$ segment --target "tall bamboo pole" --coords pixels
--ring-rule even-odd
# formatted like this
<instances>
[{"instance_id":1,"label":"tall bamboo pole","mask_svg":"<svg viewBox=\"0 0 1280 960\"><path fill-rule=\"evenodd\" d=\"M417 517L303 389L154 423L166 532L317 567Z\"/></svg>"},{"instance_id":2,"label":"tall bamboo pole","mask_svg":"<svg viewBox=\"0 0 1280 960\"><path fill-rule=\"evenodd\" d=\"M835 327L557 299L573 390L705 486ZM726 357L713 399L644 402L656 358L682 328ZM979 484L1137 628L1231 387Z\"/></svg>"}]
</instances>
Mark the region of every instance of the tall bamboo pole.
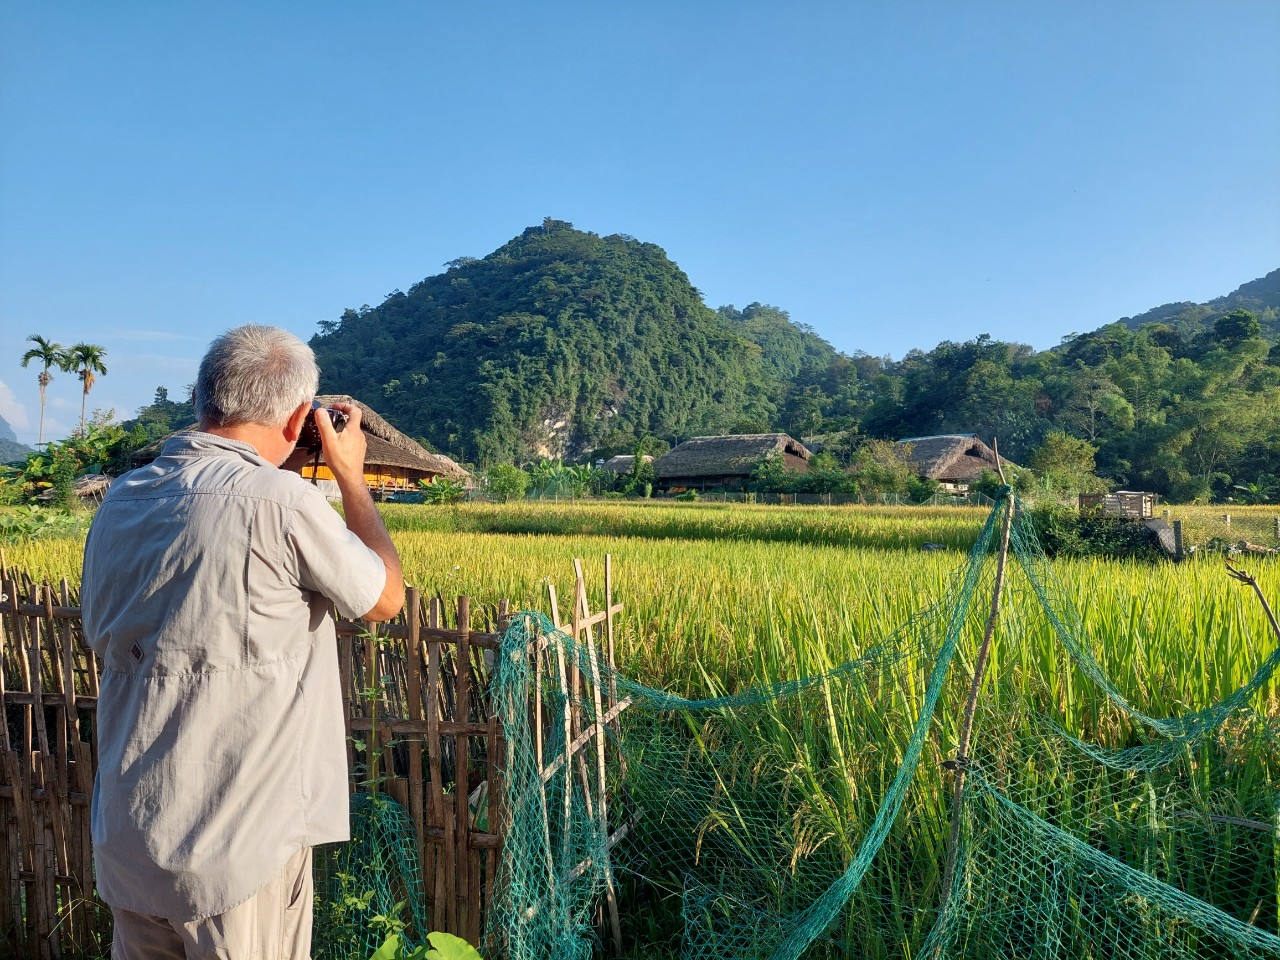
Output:
<instances>
[{"instance_id":1,"label":"tall bamboo pole","mask_svg":"<svg viewBox=\"0 0 1280 960\"><path fill-rule=\"evenodd\" d=\"M1012 491L1008 490L1006 494L999 552L990 608L967 699L961 727L957 753L951 765L955 772L955 786L941 901L938 912L939 918L944 915L951 899L955 869L957 864L963 809L964 792L969 762L968 754L978 698L989 660L996 625L1000 611L1015 502ZM1007 485L998 452L998 447L993 438L993 447L1001 480Z\"/></svg>"}]
</instances>

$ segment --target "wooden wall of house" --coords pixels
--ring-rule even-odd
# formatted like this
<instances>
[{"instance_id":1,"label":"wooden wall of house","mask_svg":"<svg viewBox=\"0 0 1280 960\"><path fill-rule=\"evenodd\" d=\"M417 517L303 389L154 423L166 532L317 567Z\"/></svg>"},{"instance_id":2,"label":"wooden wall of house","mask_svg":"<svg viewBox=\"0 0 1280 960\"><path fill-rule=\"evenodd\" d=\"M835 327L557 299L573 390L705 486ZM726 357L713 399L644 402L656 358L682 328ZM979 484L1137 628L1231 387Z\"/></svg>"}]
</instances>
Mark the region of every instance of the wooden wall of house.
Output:
<instances>
[{"instance_id":1,"label":"wooden wall of house","mask_svg":"<svg viewBox=\"0 0 1280 960\"><path fill-rule=\"evenodd\" d=\"M371 488L380 489L384 488L417 489L417 477L426 475L420 471L412 471L406 468L388 466L366 465L364 476L366 484ZM334 480L334 476L326 464L321 464L313 468L309 463L300 471L303 479Z\"/></svg>"}]
</instances>

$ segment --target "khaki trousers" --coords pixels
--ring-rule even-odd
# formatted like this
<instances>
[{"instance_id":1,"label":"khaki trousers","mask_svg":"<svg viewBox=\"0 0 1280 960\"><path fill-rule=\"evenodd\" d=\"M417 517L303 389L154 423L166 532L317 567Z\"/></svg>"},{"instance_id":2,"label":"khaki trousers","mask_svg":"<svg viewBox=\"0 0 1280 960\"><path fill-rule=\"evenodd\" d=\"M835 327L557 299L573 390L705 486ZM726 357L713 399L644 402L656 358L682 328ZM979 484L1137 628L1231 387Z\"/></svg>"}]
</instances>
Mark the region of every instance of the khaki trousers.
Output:
<instances>
[{"instance_id":1,"label":"khaki trousers","mask_svg":"<svg viewBox=\"0 0 1280 960\"><path fill-rule=\"evenodd\" d=\"M312 850L306 847L293 856L273 879L250 899L221 914L195 921L179 921L113 908L114 930L111 960L310 960L313 910Z\"/></svg>"}]
</instances>

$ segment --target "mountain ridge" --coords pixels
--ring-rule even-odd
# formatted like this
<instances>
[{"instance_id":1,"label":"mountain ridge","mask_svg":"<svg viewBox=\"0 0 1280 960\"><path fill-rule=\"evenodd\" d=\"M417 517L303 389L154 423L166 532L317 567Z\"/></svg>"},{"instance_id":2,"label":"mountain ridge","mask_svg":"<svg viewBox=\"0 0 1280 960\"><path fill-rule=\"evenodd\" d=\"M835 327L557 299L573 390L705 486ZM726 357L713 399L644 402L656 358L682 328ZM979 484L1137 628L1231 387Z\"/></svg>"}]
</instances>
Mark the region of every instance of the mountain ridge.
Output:
<instances>
[{"instance_id":1,"label":"mountain ridge","mask_svg":"<svg viewBox=\"0 0 1280 960\"><path fill-rule=\"evenodd\" d=\"M1167 325L1184 338L1200 334L1209 328L1216 317L1236 309L1246 310L1254 314L1260 322L1265 336L1273 341L1280 340L1280 267L1261 277L1242 284L1232 292L1203 303L1187 301L1167 303L1132 317L1123 317L1118 321L1131 329L1138 329L1149 324L1159 323Z\"/></svg>"},{"instance_id":2,"label":"mountain ridge","mask_svg":"<svg viewBox=\"0 0 1280 960\"><path fill-rule=\"evenodd\" d=\"M14 462L25 458L32 448L18 441L16 433L4 417L0 415L0 463Z\"/></svg>"},{"instance_id":3,"label":"mountain ridge","mask_svg":"<svg viewBox=\"0 0 1280 960\"><path fill-rule=\"evenodd\" d=\"M345 311L338 321L325 324L311 342L323 371L321 388L366 396L404 431L442 449L483 464L535 455L571 457L590 449L630 443L642 434L669 435L730 431L767 425L776 414L777 380L762 365L763 350L736 325L707 307L695 287L659 246L621 234L602 237L548 217L483 258L461 258L402 292L394 291L379 307Z\"/></svg>"},{"instance_id":4,"label":"mountain ridge","mask_svg":"<svg viewBox=\"0 0 1280 960\"><path fill-rule=\"evenodd\" d=\"M841 351L777 307L757 303L713 309L661 247L621 234L599 236L549 218L482 258L460 258L375 307L350 308L311 339L322 371L322 391L359 395L410 436L481 468L543 457L580 460L634 450L648 435L672 444L696 434L787 432L796 437L841 433L845 457L865 439L959 433L998 437L1002 454L1053 473L1052 457L1078 457L1070 471L1098 472L1118 485L1184 500L1280 494L1280 357L1274 301L1280 300L1280 270L1203 305L1172 304L1068 338L1049 352L981 335L910 351L899 360Z\"/></svg>"}]
</instances>

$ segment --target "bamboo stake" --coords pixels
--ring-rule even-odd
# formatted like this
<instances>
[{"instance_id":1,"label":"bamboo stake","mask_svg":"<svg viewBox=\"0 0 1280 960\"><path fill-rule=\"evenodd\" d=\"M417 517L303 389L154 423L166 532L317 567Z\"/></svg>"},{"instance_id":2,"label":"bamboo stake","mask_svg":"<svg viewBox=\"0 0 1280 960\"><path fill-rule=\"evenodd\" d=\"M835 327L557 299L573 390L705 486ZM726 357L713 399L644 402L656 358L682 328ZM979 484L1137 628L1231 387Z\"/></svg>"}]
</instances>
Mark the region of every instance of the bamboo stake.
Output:
<instances>
[{"instance_id":1,"label":"bamboo stake","mask_svg":"<svg viewBox=\"0 0 1280 960\"><path fill-rule=\"evenodd\" d=\"M954 874L957 862L962 819L964 794L969 762L968 754L977 702L988 663L1001 602L1015 503L1011 490L1006 495L997 565L990 609L965 706L956 758L949 764L956 776L946 862L943 878L942 899L938 909L938 917L944 916L952 894ZM996 463L1002 482L1007 485L994 437L993 448L996 454Z\"/></svg>"},{"instance_id":2,"label":"bamboo stake","mask_svg":"<svg viewBox=\"0 0 1280 960\"><path fill-rule=\"evenodd\" d=\"M407 591L406 601L408 638L405 644L405 679L407 687L407 718L419 721L423 720L421 614L421 596L417 587L410 585ZM427 861L424 822L423 735L408 737L408 806L410 817L416 828L415 847L418 857L419 879L426 891L428 876L424 873ZM426 931L414 931L420 938Z\"/></svg>"},{"instance_id":3,"label":"bamboo stake","mask_svg":"<svg viewBox=\"0 0 1280 960\"><path fill-rule=\"evenodd\" d=\"M428 826L442 830L442 850L432 845L432 860L434 883L430 899L433 906L433 924L436 929L451 931L452 901L447 892L451 887L451 879L446 881L446 865L453 856L453 840L447 821L444 799L442 772L443 765L441 736L439 731L442 703L440 691L441 677L442 644L437 636L427 640L428 673L425 706L427 729L428 770L426 818ZM441 601L435 597L429 600L428 615L428 628L438 630L441 626Z\"/></svg>"},{"instance_id":4,"label":"bamboo stake","mask_svg":"<svg viewBox=\"0 0 1280 960\"><path fill-rule=\"evenodd\" d=\"M601 677L596 646L592 630L588 628L582 640L586 643L594 709L593 726L596 759L595 784L597 795L597 815L602 837L607 840L609 832L605 746L606 740ZM615 949L620 956L623 948L617 895L607 846L601 853L607 911ZM590 614L586 589L580 560L575 558L574 565L577 576L577 606L584 618L589 618ZM608 654L612 654L611 640ZM606 595L606 610L609 599Z\"/></svg>"},{"instance_id":5,"label":"bamboo stake","mask_svg":"<svg viewBox=\"0 0 1280 960\"><path fill-rule=\"evenodd\" d=\"M455 736L454 824L456 835L456 914L459 935L469 939L472 933L469 929L472 913L469 902L473 882L471 842L471 819L469 803L470 741L468 734L460 733ZM471 661L469 635L470 612L469 597L461 595L457 601L456 627L457 637L455 672L456 691L454 709L454 720L466 723L470 718Z\"/></svg>"},{"instance_id":6,"label":"bamboo stake","mask_svg":"<svg viewBox=\"0 0 1280 960\"><path fill-rule=\"evenodd\" d=\"M1252 588L1259 600L1273 632L1280 640L1280 624L1277 619L1256 580L1253 576L1235 566L1229 558L1225 560L1228 576Z\"/></svg>"}]
</instances>

